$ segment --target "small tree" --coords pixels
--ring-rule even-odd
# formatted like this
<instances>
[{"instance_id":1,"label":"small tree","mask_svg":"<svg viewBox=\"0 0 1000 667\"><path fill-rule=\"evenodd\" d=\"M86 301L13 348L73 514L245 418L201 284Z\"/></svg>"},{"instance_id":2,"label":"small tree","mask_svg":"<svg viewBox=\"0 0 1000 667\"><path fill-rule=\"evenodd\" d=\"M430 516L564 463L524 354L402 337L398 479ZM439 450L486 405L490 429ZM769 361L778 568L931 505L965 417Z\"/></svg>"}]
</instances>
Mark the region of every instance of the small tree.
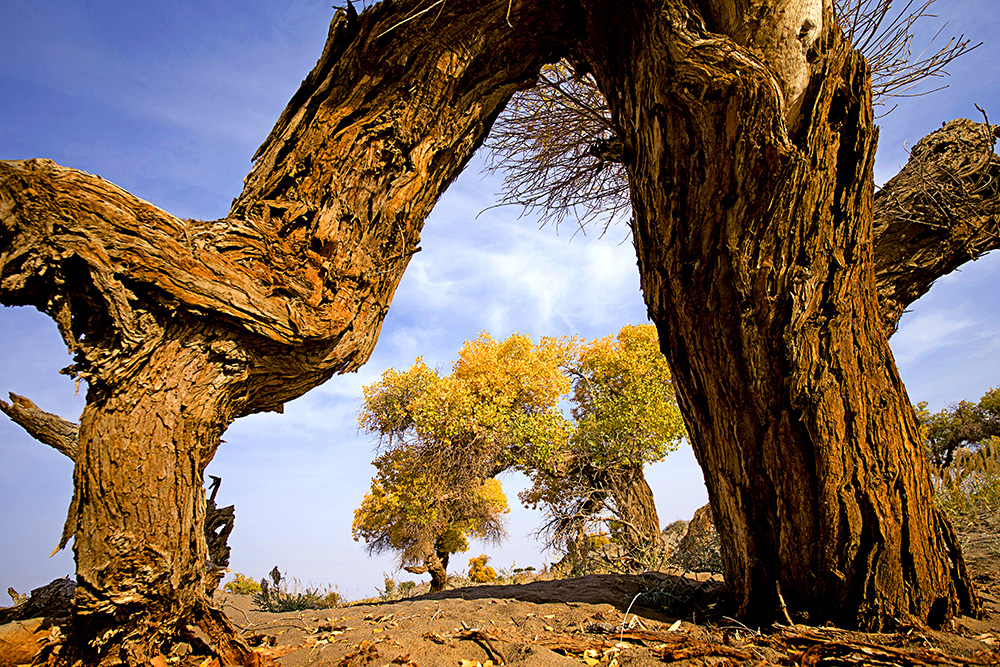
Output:
<instances>
[{"instance_id":1,"label":"small tree","mask_svg":"<svg viewBox=\"0 0 1000 667\"><path fill-rule=\"evenodd\" d=\"M520 496L526 504L544 507L550 519L545 531L551 544L566 544L572 551L593 522L608 522L614 540L633 556L659 550L662 545L659 522L652 494L643 472L647 465L660 461L675 448L686 433L674 394L669 367L660 351L655 326L626 326L616 335L578 344L576 354L564 370L572 380L571 403L574 429L562 448L523 458L519 466L531 477L534 485Z\"/></svg>"},{"instance_id":2,"label":"small tree","mask_svg":"<svg viewBox=\"0 0 1000 667\"><path fill-rule=\"evenodd\" d=\"M933 414L928 411L926 402L919 403L916 408L917 416L928 452L934 464L940 468L946 468L951 465L958 450L964 447L981 443L995 436L1000 436L1000 390L991 389L983 395L978 403L961 401Z\"/></svg>"},{"instance_id":3,"label":"small tree","mask_svg":"<svg viewBox=\"0 0 1000 667\"><path fill-rule=\"evenodd\" d=\"M450 555L468 550L468 538L473 537L496 542L504 537L503 516L509 509L499 481L490 478L473 485L458 485L425 472L406 448L397 448L380 456L374 463L377 473L361 505L355 512L352 531L355 540L365 540L369 553L398 552L402 567L413 573L431 573L431 592L442 590L447 582L447 568Z\"/></svg>"}]
</instances>

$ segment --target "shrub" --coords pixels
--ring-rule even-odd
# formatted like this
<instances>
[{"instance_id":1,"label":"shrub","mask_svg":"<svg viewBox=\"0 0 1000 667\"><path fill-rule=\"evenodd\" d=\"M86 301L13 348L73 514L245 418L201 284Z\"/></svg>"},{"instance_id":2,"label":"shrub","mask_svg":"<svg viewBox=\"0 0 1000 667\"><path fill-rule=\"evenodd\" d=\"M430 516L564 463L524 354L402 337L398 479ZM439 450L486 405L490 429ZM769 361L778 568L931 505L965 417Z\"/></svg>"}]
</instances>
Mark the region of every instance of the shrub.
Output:
<instances>
[{"instance_id":1,"label":"shrub","mask_svg":"<svg viewBox=\"0 0 1000 667\"><path fill-rule=\"evenodd\" d=\"M298 582L295 580L294 591L289 591L287 581L275 566L269 574L271 582L261 578L260 585L260 591L253 595L253 600L262 611L278 613L311 609L331 608L340 604L342 600L339 592L331 588L323 589L307 587L302 591L298 591Z\"/></svg>"},{"instance_id":2,"label":"shrub","mask_svg":"<svg viewBox=\"0 0 1000 667\"><path fill-rule=\"evenodd\" d=\"M495 581L497 577L495 570L487 565L489 558L485 554L478 557L470 559L469 564L469 571L468 576L471 581L478 583L485 583Z\"/></svg>"},{"instance_id":3,"label":"shrub","mask_svg":"<svg viewBox=\"0 0 1000 667\"><path fill-rule=\"evenodd\" d=\"M1000 438L993 438L982 444L967 446L955 450L953 461L946 467L932 466L932 478L935 488L938 503L953 521L973 518L981 512L995 512L1000 510Z\"/></svg>"},{"instance_id":4,"label":"shrub","mask_svg":"<svg viewBox=\"0 0 1000 667\"><path fill-rule=\"evenodd\" d=\"M223 587L223 591L238 595L252 595L261 591L261 587L259 583L252 579L241 573L236 573L233 580L228 582Z\"/></svg>"}]
</instances>

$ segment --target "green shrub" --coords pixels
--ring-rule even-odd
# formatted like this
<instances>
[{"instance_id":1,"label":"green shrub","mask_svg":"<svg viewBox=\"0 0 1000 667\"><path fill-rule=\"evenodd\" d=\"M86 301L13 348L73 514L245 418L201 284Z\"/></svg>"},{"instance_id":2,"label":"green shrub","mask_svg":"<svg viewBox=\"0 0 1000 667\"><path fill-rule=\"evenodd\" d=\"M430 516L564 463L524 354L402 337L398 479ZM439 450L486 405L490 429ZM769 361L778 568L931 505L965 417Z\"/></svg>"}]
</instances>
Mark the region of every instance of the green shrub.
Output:
<instances>
[{"instance_id":1,"label":"green shrub","mask_svg":"<svg viewBox=\"0 0 1000 667\"><path fill-rule=\"evenodd\" d=\"M298 580L294 581L293 590L289 592L287 579L283 578L276 565L269 574L271 582L261 578L260 585L260 591L253 595L253 600L262 611L278 613L290 611L298 611L310 609L332 608L338 606L342 601L340 594L335 589L328 587L324 589L308 587L299 592Z\"/></svg>"},{"instance_id":2,"label":"green shrub","mask_svg":"<svg viewBox=\"0 0 1000 667\"><path fill-rule=\"evenodd\" d=\"M261 587L259 583L252 579L241 573L236 573L233 580L228 582L223 587L223 591L238 595L252 595L261 591Z\"/></svg>"}]
</instances>

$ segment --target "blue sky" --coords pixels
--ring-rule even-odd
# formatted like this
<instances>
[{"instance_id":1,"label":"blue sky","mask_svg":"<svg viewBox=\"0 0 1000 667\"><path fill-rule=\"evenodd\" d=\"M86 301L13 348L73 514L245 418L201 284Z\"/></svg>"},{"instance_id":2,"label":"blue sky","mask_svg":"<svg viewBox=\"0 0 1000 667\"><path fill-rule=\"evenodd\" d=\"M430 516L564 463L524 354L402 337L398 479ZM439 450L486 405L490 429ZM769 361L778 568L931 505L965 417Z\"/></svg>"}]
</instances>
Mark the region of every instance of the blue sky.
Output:
<instances>
[{"instance_id":1,"label":"blue sky","mask_svg":"<svg viewBox=\"0 0 1000 667\"><path fill-rule=\"evenodd\" d=\"M497 180L483 175L479 158L443 197L426 224L421 245L399 287L374 356L359 372L337 377L287 406L284 415L256 415L236 421L207 472L224 477L219 501L236 504L237 524L231 538L233 569L259 578L274 566L304 582L335 585L348 597L368 596L396 566L390 556L370 560L350 536L350 521L371 479L372 443L355 427L361 388L389 367L408 367L419 354L430 364L448 368L462 342L485 330L499 338L518 331L536 337L575 333L589 338L613 334L624 324L646 322L632 246L624 228L613 228L603 239L546 227L510 208L482 211L496 202ZM204 219L222 217L239 191L251 156L321 52L332 10L328 2L188 1L162 3L6 0L0 25L0 159L42 157L100 175L176 215ZM992 254L944 279L906 315L892 345L912 400L927 400L935 410L952 401L977 398L997 381L1000 364L1000 255ZM71 492L72 463L0 416L0 589L27 590L74 571L70 549L48 558L58 540ZM1000 122L1000 47L990 42L951 66L950 89L924 98L905 100L882 123L876 179L883 182L906 161L905 148L945 121L958 116L977 118L976 102ZM0 392L23 393L44 409L77 420L85 391L57 371L71 362L52 322L32 309L0 309ZM688 448L683 448L649 471L662 523L688 517L706 498L700 473ZM539 515L520 508L515 497L524 480L503 478L512 505L508 541L503 548L473 546L469 558L485 550L499 567L539 565L548 560L530 534L539 524ZM965 33L978 42L1000 34L1000 11L993 0L937 0L936 9L948 23L947 35ZM465 558L456 558L454 568L463 570Z\"/></svg>"}]
</instances>

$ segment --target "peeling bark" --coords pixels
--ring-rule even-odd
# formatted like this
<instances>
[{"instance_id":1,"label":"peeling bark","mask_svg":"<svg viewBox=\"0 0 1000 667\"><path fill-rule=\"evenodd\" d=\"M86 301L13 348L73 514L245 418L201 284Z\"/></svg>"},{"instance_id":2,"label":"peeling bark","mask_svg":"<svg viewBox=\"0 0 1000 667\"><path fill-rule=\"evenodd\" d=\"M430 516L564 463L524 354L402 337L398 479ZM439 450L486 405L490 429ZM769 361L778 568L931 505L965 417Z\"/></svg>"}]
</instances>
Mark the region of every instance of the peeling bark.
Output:
<instances>
[{"instance_id":1,"label":"peeling bark","mask_svg":"<svg viewBox=\"0 0 1000 667\"><path fill-rule=\"evenodd\" d=\"M901 316L909 305L929 290L935 280L953 271L964 263L1000 247L1000 159L993 150L1000 128L957 118L920 140L913 148L906 166L875 193L873 210L875 271L882 317L888 332L894 332Z\"/></svg>"},{"instance_id":2,"label":"peeling bark","mask_svg":"<svg viewBox=\"0 0 1000 667\"><path fill-rule=\"evenodd\" d=\"M704 470L722 543L726 575L746 615L769 616L779 583L791 610L866 628L884 627L894 618L936 623L977 605L947 522L935 514L916 426L888 349L875 281L872 227L873 130L866 67L837 40L827 11L800 111L787 116L794 80L757 42L774 30L730 39L708 32L693 0L567 3L448 0L433 21L411 0L385 0L360 16L338 11L323 54L256 155L257 162L226 220L180 220L101 179L42 160L0 163L0 301L35 306L54 317L90 389L80 428L72 504L62 542L74 535L79 584L68 655L90 664L147 664L196 622L224 662L249 664L254 658L222 615L206 603L203 474L229 422L251 412L276 409L334 374L357 368L370 355L399 278L418 245L422 222L443 189L460 172L511 95L548 63L566 54L593 70L611 106L630 180L642 287L675 375L681 406ZM814 2L756 2L765 10Z\"/></svg>"},{"instance_id":3,"label":"peeling bark","mask_svg":"<svg viewBox=\"0 0 1000 667\"><path fill-rule=\"evenodd\" d=\"M390 0L358 16L340 10L332 22L325 50L256 157L257 163L228 218L215 221L181 220L99 178L40 159L0 163L0 300L9 305L33 305L52 316L75 357L74 372L89 382L88 401L81 421L72 504L61 544L74 537L79 586L66 660L82 659L86 664L143 664L164 653L194 618L225 663L249 664L254 657L222 615L209 609L206 599L203 474L227 425L239 415L275 409L337 373L357 368L370 355L399 278L418 245L423 220L444 188L461 171L510 96L534 76L543 63L559 58L565 11L561 4L508 14L508 2L448 1L436 21L400 21L416 10L417 2Z\"/></svg>"},{"instance_id":4,"label":"peeling bark","mask_svg":"<svg viewBox=\"0 0 1000 667\"><path fill-rule=\"evenodd\" d=\"M878 310L872 243L874 129L868 73L863 61L829 29L820 44L800 131L788 131L782 86L768 63L732 41L710 34L688 2L668 2L620 22L590 21L585 45L614 44L615 59L599 48L583 53L609 103L624 149L635 215L634 232L643 291L673 373L679 401L707 486L721 542L724 572L742 614L754 619L777 618L779 587L789 608L810 620L875 630L903 621L940 625L956 613L976 611L976 599L959 553L950 548L950 526L937 514L915 419L892 360ZM606 15L608 4L585 2L591 17Z\"/></svg>"}]
</instances>

